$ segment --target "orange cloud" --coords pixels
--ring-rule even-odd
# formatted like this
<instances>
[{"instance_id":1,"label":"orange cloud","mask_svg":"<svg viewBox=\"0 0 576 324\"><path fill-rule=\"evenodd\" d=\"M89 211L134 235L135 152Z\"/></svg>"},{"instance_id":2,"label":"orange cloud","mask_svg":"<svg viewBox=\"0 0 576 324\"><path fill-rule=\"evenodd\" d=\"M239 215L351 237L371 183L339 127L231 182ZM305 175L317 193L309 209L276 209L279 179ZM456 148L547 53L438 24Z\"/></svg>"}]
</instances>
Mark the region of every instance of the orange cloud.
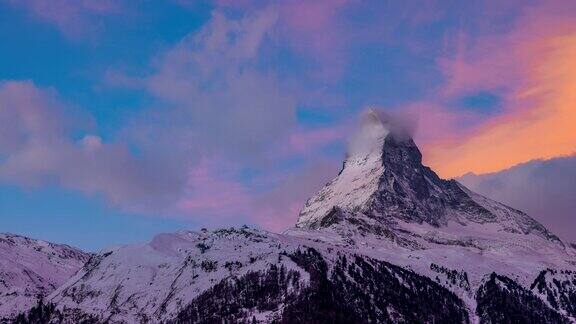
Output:
<instances>
[{"instance_id":1,"label":"orange cloud","mask_svg":"<svg viewBox=\"0 0 576 324\"><path fill-rule=\"evenodd\" d=\"M515 59L522 61L517 65L522 67L523 80L506 100L506 108L501 115L493 118L457 138L439 140L426 146L427 162L445 177L455 177L471 171L478 174L498 171L520 163L536 159L546 159L573 154L576 150L576 33L543 38L515 48L510 52L520 54Z\"/></svg>"}]
</instances>

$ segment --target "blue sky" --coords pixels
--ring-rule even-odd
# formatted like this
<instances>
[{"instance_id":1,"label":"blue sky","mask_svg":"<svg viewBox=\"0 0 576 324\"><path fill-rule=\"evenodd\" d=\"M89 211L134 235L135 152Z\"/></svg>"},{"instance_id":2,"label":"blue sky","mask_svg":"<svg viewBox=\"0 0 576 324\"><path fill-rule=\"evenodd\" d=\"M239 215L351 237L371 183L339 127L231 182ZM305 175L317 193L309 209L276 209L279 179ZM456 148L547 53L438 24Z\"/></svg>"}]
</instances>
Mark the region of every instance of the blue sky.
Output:
<instances>
[{"instance_id":1,"label":"blue sky","mask_svg":"<svg viewBox=\"0 0 576 324\"><path fill-rule=\"evenodd\" d=\"M558 134L546 139L547 150L525 143L527 137L515 130L551 128L557 119L572 120L575 116L556 101L570 95L560 90L571 81L570 65L560 70L549 67L571 57L576 14L574 5L561 1L471 1L465 5L458 1L401 2L397 1L187 1L78 1L2 0L0 4L0 109L4 131L0 133L0 230L66 243L93 250L109 245L146 240L158 232L192 228L248 224L277 231L292 225L305 199L337 172L344 154L346 140L362 110L373 107L407 115L419 124L416 137L429 163L447 177L498 172L523 162L571 155L575 150L568 128L557 123ZM541 88L543 80L555 87L521 99L518 94ZM526 111L539 117L526 123ZM506 134L494 139L486 134ZM521 151L509 147L528 147ZM488 140L499 145L484 145Z\"/></svg>"}]
</instances>

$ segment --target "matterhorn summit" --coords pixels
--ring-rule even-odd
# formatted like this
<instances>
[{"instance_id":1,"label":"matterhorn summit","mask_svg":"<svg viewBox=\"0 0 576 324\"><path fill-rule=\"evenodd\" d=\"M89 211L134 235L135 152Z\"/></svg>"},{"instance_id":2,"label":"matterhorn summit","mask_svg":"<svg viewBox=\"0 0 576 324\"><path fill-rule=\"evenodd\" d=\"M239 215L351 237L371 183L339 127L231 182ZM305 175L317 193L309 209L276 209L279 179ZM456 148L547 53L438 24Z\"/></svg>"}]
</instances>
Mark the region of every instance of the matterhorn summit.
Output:
<instances>
[{"instance_id":1,"label":"matterhorn summit","mask_svg":"<svg viewBox=\"0 0 576 324\"><path fill-rule=\"evenodd\" d=\"M361 127L352 140L343 168L337 177L329 183L315 196L310 199L300 213L296 226L300 228L314 228L327 227L347 218L364 218L371 219L385 225L404 223L426 224L436 228L446 227L450 222L463 226L472 225L490 232L494 231L538 236L547 240L561 244L559 239L534 220L521 212L472 192L456 181L442 179L433 171L422 164L422 155L406 128L401 126L391 117L381 112L370 110L364 116Z\"/></svg>"},{"instance_id":2,"label":"matterhorn summit","mask_svg":"<svg viewBox=\"0 0 576 324\"><path fill-rule=\"evenodd\" d=\"M364 115L357 133L350 140L348 153L339 174L304 205L294 226L280 234L245 227L160 234L147 243L110 248L93 255L76 274L44 299L52 307L44 315L57 322L128 323L211 323L215 322L268 323L388 323L392 322L429 323L568 323L576 321L576 251L525 213L475 193L456 181L442 179L432 170L422 164L422 155L412 138L412 125L401 118L370 109Z\"/></svg>"},{"instance_id":3,"label":"matterhorn summit","mask_svg":"<svg viewBox=\"0 0 576 324\"><path fill-rule=\"evenodd\" d=\"M319 228L333 213L333 209L337 208L350 211L357 210L367 204L372 194L378 190L379 179L384 170L382 155L382 150L385 140L390 133L375 110L369 110L364 116L359 130L350 141L347 155L342 169L338 176L321 190L316 196L310 199L300 213L296 226L304 228Z\"/></svg>"},{"instance_id":4,"label":"matterhorn summit","mask_svg":"<svg viewBox=\"0 0 576 324\"><path fill-rule=\"evenodd\" d=\"M455 269L466 269L470 280L480 284L486 273L497 269L531 281L535 270L548 267L559 268L570 268L574 266L574 252L565 246L559 238L525 213L475 193L456 181L442 179L432 170L422 164L422 155L406 128L399 124L398 120L378 111L370 110L365 115L358 133L351 142L350 151L339 174L306 203L300 213L295 228L287 230L286 234L306 237L311 235L323 240L395 259L398 263L409 264L412 258L425 259L431 262L443 263ZM358 139L363 139L365 147L354 143Z\"/></svg>"}]
</instances>

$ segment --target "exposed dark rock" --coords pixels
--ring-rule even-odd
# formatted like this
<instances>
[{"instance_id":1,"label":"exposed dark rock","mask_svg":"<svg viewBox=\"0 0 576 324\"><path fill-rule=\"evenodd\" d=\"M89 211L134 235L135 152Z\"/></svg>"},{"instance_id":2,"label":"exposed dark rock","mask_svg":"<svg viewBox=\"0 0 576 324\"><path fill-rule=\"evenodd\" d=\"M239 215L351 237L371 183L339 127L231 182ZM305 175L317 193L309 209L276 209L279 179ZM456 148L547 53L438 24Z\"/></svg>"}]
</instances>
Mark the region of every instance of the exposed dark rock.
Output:
<instances>
[{"instance_id":1,"label":"exposed dark rock","mask_svg":"<svg viewBox=\"0 0 576 324\"><path fill-rule=\"evenodd\" d=\"M441 226L447 222L446 213L449 209L455 210L467 216L470 220L481 223L493 221L497 218L488 210L474 201L460 186L455 180L443 180L432 170L422 164L422 154L412 139L398 139L394 136L387 136L384 142L382 150L382 163L386 167L380 180L380 184L367 214L380 215L386 217L393 216L407 221L420 223L425 222L434 226Z\"/></svg>"},{"instance_id":2,"label":"exposed dark rock","mask_svg":"<svg viewBox=\"0 0 576 324\"><path fill-rule=\"evenodd\" d=\"M328 227L334 224L336 224L344 220L345 216L343 212L339 207L335 206L333 206L331 210L322 218L320 219L316 222L310 225L310 228L315 229Z\"/></svg>"}]
</instances>

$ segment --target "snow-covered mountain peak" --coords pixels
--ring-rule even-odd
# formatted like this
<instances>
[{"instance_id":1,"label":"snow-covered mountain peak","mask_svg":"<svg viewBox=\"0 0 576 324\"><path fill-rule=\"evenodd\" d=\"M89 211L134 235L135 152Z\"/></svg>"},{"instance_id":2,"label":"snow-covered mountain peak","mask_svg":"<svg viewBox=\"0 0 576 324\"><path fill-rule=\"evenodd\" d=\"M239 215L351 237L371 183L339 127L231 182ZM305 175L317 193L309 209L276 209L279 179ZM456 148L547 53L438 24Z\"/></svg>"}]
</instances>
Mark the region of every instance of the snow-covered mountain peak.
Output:
<instances>
[{"instance_id":1,"label":"snow-covered mountain peak","mask_svg":"<svg viewBox=\"0 0 576 324\"><path fill-rule=\"evenodd\" d=\"M510 309L491 304L494 300L510 300L530 311L523 322L561 322L568 317L576 319L576 313L570 302L576 295L574 276L576 261L574 251L526 214L475 193L453 180L444 180L422 163L422 155L407 131L374 111L368 111L357 134L351 142L350 152L340 173L306 204L300 214L296 227L279 234L244 227L159 234L147 243L110 248L92 257L79 272L46 298L56 306L57 315L72 322L134 323L229 322L458 322L487 322ZM315 317L319 314L349 314L353 317ZM492 308L500 312L493 316L488 313ZM490 297L500 293L500 299ZM562 286L551 286L560 281Z\"/></svg>"},{"instance_id":2,"label":"snow-covered mountain peak","mask_svg":"<svg viewBox=\"0 0 576 324\"><path fill-rule=\"evenodd\" d=\"M411 161L411 164L421 164L421 154L411 138L409 129L401 119L370 108L363 115L357 132L351 137L343 167L338 176L324 187L317 196L310 198L300 213L296 227L318 227L317 222L330 213L334 206L348 211L357 211L367 204L379 187L381 178L384 173L387 162Z\"/></svg>"},{"instance_id":3,"label":"snow-covered mountain peak","mask_svg":"<svg viewBox=\"0 0 576 324\"><path fill-rule=\"evenodd\" d=\"M409 240L413 241L418 232L424 232L423 227L416 226L424 224L440 230L427 240L437 241L459 239L458 232L467 234L473 227L475 233L484 237L497 237L499 233L512 233L519 236L513 239L523 240L525 235L534 235L550 242L562 245L559 239L540 224L524 213L475 193L454 180L442 180L433 170L422 164L422 154L410 136L409 127L400 121L374 110L370 110L364 116L360 130L351 140L350 151L339 174L306 203L299 216L295 227L305 229L318 229L332 227L341 228L337 231L349 233L350 227L361 228L363 232L376 232L403 233L410 232ZM414 247L422 245L411 242L410 246ZM449 228L451 233L447 234Z\"/></svg>"},{"instance_id":4,"label":"snow-covered mountain peak","mask_svg":"<svg viewBox=\"0 0 576 324\"><path fill-rule=\"evenodd\" d=\"M320 227L320 223L327 215L331 215L335 209L350 213L365 212L374 202L376 197L384 192L390 192L390 198L416 194L413 201L427 195L422 191L438 191L437 185L433 183L441 181L429 168L422 166L422 156L418 148L410 136L410 128L400 118L391 116L380 111L370 109L363 114L359 128L349 141L348 150L342 169L336 178L331 181L315 196L309 199L300 214L296 226L303 228L315 228ZM405 209L400 209L398 213L405 214ZM412 210L418 202L414 201L411 207Z\"/></svg>"},{"instance_id":5,"label":"snow-covered mountain peak","mask_svg":"<svg viewBox=\"0 0 576 324\"><path fill-rule=\"evenodd\" d=\"M515 322L562 323L576 320L576 248L564 244L544 227L524 213L475 193L453 180L444 180L422 163L422 155L404 124L376 111L367 111L357 134L350 142L350 149L341 172L304 206L295 227L278 234L246 227L158 234L150 242L106 249L95 255L71 278L45 299L56 306L52 319L65 318L65 322L128 323L238 322L244 323L299 322L448 322L452 323Z\"/></svg>"}]
</instances>

